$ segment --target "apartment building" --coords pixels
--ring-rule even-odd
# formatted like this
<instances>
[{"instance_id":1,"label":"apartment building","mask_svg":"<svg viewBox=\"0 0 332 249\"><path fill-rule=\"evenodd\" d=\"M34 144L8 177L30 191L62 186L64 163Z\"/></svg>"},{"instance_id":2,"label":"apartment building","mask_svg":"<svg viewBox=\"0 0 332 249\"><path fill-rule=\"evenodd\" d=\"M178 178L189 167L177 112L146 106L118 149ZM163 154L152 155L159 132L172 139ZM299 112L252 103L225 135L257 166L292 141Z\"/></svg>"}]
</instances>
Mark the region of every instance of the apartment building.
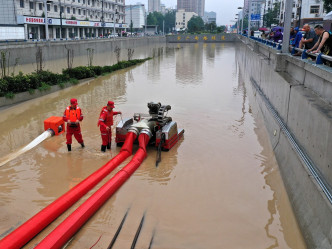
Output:
<instances>
[{"instance_id":1,"label":"apartment building","mask_svg":"<svg viewBox=\"0 0 332 249\"><path fill-rule=\"evenodd\" d=\"M45 24L45 8L44 4L46 3L47 20L48 26L49 39L62 38L74 38L97 37L115 32L118 33L128 27L125 21L125 0L53 0L49 1L43 0L14 0L14 9L10 8L2 11L9 11L11 16L14 16L17 25L24 25L26 39L46 39ZM0 19L2 25L9 24Z\"/></svg>"},{"instance_id":2,"label":"apartment building","mask_svg":"<svg viewBox=\"0 0 332 249\"><path fill-rule=\"evenodd\" d=\"M176 31L184 30L187 29L187 25L190 19L194 16L198 16L197 13L193 12L188 12L183 9L181 9L176 12Z\"/></svg>"},{"instance_id":3,"label":"apartment building","mask_svg":"<svg viewBox=\"0 0 332 249\"><path fill-rule=\"evenodd\" d=\"M129 31L131 27L131 21L133 24L133 29L135 30L140 29L142 30L145 24L146 16L145 4L137 4L135 5L127 5L125 9L126 17L126 18L128 25Z\"/></svg>"},{"instance_id":4,"label":"apartment building","mask_svg":"<svg viewBox=\"0 0 332 249\"><path fill-rule=\"evenodd\" d=\"M205 16L204 15L205 9L205 0L177 0L177 7L178 11L183 9L184 10L187 12L193 12L197 14L201 17Z\"/></svg>"},{"instance_id":5,"label":"apartment building","mask_svg":"<svg viewBox=\"0 0 332 249\"><path fill-rule=\"evenodd\" d=\"M326 14L324 11L323 7L324 1L322 0L294 0L293 4L292 15L292 25L302 27L302 26L307 23L312 25L310 26L314 26L318 24L323 24L323 19ZM280 5L280 24L283 24L284 20L285 10L285 0L280 0L281 4Z\"/></svg>"},{"instance_id":6,"label":"apartment building","mask_svg":"<svg viewBox=\"0 0 332 249\"><path fill-rule=\"evenodd\" d=\"M148 10L149 14L151 12L161 12L161 1L159 0L149 0L148 3Z\"/></svg>"}]
</instances>

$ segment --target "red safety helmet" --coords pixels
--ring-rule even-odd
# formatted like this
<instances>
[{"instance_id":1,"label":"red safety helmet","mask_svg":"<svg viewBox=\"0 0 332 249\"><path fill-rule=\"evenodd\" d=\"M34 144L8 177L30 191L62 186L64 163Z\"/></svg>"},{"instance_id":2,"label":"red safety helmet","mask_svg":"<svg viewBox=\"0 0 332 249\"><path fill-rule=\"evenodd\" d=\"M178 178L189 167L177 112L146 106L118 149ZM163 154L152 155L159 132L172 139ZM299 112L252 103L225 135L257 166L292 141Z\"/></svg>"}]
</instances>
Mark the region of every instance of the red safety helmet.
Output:
<instances>
[{"instance_id":1,"label":"red safety helmet","mask_svg":"<svg viewBox=\"0 0 332 249\"><path fill-rule=\"evenodd\" d=\"M112 101L108 101L107 105L111 107L112 108L114 108L114 102Z\"/></svg>"},{"instance_id":2,"label":"red safety helmet","mask_svg":"<svg viewBox=\"0 0 332 249\"><path fill-rule=\"evenodd\" d=\"M72 104L78 105L77 104L77 99L73 98L70 100L71 105Z\"/></svg>"}]
</instances>

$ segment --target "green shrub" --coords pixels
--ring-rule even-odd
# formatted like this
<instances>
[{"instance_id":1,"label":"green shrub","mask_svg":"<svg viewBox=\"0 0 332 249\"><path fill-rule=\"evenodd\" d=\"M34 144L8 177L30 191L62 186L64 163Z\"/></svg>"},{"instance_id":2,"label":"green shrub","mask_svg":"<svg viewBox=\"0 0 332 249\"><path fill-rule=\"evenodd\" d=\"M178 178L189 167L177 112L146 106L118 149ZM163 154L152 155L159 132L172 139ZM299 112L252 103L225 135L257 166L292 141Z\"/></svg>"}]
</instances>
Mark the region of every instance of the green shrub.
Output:
<instances>
[{"instance_id":1,"label":"green shrub","mask_svg":"<svg viewBox=\"0 0 332 249\"><path fill-rule=\"evenodd\" d=\"M13 99L15 96L16 95L12 92L7 92L6 94L5 92L5 96L4 94L5 98L9 99Z\"/></svg>"},{"instance_id":2,"label":"green shrub","mask_svg":"<svg viewBox=\"0 0 332 249\"><path fill-rule=\"evenodd\" d=\"M31 94L34 94L35 89L39 89L41 91L45 91L50 89L51 85L58 85L62 88L66 87L65 86L65 82L68 82L72 84L77 84L80 79L84 79L98 76L107 74L117 70L126 68L146 61L152 58L148 58L144 59L138 59L127 61L121 61L118 63L111 66L92 66L90 67L82 66L70 69L65 69L62 74L58 74L47 71L34 72L30 74L25 75L21 72L15 76L8 76L0 79L0 96L4 96L7 98L13 98L15 93L27 91Z\"/></svg>"},{"instance_id":3,"label":"green shrub","mask_svg":"<svg viewBox=\"0 0 332 249\"><path fill-rule=\"evenodd\" d=\"M41 82L41 86L39 87L38 88L39 91L46 91L50 89L51 87L51 86L44 82Z\"/></svg>"}]
</instances>

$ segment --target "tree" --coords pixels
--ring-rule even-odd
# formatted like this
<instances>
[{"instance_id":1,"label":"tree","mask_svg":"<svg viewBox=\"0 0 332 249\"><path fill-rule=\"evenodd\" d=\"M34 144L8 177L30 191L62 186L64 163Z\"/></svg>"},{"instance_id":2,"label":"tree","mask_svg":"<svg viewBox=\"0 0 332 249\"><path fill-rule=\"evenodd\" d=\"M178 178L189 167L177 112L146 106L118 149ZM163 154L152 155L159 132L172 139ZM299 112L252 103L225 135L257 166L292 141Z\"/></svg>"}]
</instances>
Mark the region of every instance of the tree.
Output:
<instances>
[{"instance_id":1,"label":"tree","mask_svg":"<svg viewBox=\"0 0 332 249\"><path fill-rule=\"evenodd\" d=\"M167 12L164 17L165 23L165 32L171 32L173 28L175 28L176 11L174 9L173 11Z\"/></svg>"},{"instance_id":2,"label":"tree","mask_svg":"<svg viewBox=\"0 0 332 249\"><path fill-rule=\"evenodd\" d=\"M226 31L226 26L222 25L222 26L217 27L217 32L222 33Z\"/></svg>"},{"instance_id":3,"label":"tree","mask_svg":"<svg viewBox=\"0 0 332 249\"><path fill-rule=\"evenodd\" d=\"M205 23L205 30L208 31L212 32L212 31L216 30L217 26L216 25L213 21L212 23Z\"/></svg>"},{"instance_id":4,"label":"tree","mask_svg":"<svg viewBox=\"0 0 332 249\"><path fill-rule=\"evenodd\" d=\"M188 30L190 32L195 32L200 31L204 29L204 23L201 17L197 16L193 16L188 22L188 26L187 24Z\"/></svg>"},{"instance_id":5,"label":"tree","mask_svg":"<svg viewBox=\"0 0 332 249\"><path fill-rule=\"evenodd\" d=\"M324 5L323 6L327 13L330 13L328 12L332 11L332 0L324 0Z\"/></svg>"},{"instance_id":6,"label":"tree","mask_svg":"<svg viewBox=\"0 0 332 249\"><path fill-rule=\"evenodd\" d=\"M157 20L153 13L151 11L147 17L147 25L157 25Z\"/></svg>"},{"instance_id":7,"label":"tree","mask_svg":"<svg viewBox=\"0 0 332 249\"><path fill-rule=\"evenodd\" d=\"M275 2L274 5L273 9L268 10L268 12L263 16L263 20L264 26L269 27L271 27L271 24L274 24L278 18L279 11L280 9L280 2Z\"/></svg>"}]
</instances>

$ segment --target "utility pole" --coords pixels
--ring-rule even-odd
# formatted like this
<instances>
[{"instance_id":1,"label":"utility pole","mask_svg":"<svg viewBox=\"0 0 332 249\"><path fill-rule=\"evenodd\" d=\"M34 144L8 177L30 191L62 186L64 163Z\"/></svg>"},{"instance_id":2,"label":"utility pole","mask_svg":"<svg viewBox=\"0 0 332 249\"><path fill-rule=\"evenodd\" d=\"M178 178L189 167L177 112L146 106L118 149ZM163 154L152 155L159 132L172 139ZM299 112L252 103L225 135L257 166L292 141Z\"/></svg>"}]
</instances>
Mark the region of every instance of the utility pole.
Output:
<instances>
[{"instance_id":1,"label":"utility pole","mask_svg":"<svg viewBox=\"0 0 332 249\"><path fill-rule=\"evenodd\" d=\"M131 33L131 37L132 35L133 22L132 19L132 5L130 5L130 17L131 19L130 26L131 32L130 30Z\"/></svg>"},{"instance_id":2,"label":"utility pole","mask_svg":"<svg viewBox=\"0 0 332 249\"><path fill-rule=\"evenodd\" d=\"M101 19L102 23L102 36L104 37L105 36L104 31L105 22L104 21L104 0L102 0L102 15Z\"/></svg>"},{"instance_id":3,"label":"utility pole","mask_svg":"<svg viewBox=\"0 0 332 249\"><path fill-rule=\"evenodd\" d=\"M289 48L290 32L291 24L292 12L293 0L286 0L285 5L284 24L283 40L282 45L282 53L287 53L289 52Z\"/></svg>"},{"instance_id":4,"label":"utility pole","mask_svg":"<svg viewBox=\"0 0 332 249\"><path fill-rule=\"evenodd\" d=\"M49 39L48 24L47 9L47 1L45 0L43 0L44 4L45 18L45 31L46 41L50 40Z\"/></svg>"},{"instance_id":5,"label":"utility pole","mask_svg":"<svg viewBox=\"0 0 332 249\"><path fill-rule=\"evenodd\" d=\"M59 0L60 12L60 39L62 39L62 11L61 0Z\"/></svg>"},{"instance_id":6,"label":"utility pole","mask_svg":"<svg viewBox=\"0 0 332 249\"><path fill-rule=\"evenodd\" d=\"M252 7L252 2L253 1L249 0L249 9L248 24L248 32L247 36L248 38L250 37L251 29L251 17L252 11L251 13Z\"/></svg>"}]
</instances>

